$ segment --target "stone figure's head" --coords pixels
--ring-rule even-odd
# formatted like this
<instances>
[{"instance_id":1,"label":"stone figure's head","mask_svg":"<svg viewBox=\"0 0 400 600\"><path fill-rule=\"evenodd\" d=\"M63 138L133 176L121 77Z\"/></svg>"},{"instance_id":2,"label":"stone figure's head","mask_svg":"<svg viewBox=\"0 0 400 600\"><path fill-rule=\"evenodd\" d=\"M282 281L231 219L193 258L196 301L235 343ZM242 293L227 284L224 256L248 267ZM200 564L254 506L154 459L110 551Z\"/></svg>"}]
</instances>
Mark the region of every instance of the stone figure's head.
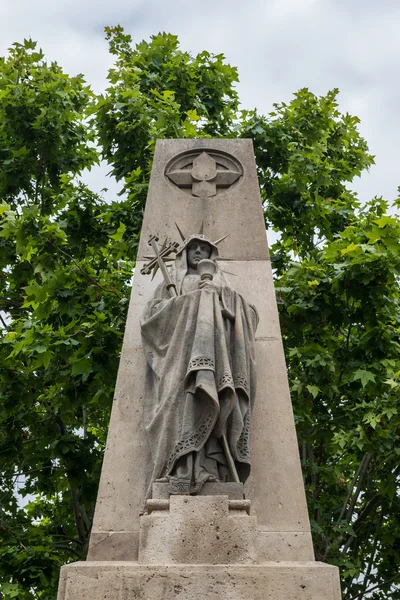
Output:
<instances>
[{"instance_id":1,"label":"stone figure's head","mask_svg":"<svg viewBox=\"0 0 400 600\"><path fill-rule=\"evenodd\" d=\"M209 243L205 241L193 239L188 245L187 248L187 266L193 269L197 269L197 266L201 259L209 259L211 252L211 247Z\"/></svg>"},{"instance_id":2,"label":"stone figure's head","mask_svg":"<svg viewBox=\"0 0 400 600\"><path fill-rule=\"evenodd\" d=\"M215 244L205 236L202 234L197 234L187 237L177 252L177 257L186 254L187 267L191 269L197 270L197 265L200 260L205 259L210 259L215 260L218 255L218 250Z\"/></svg>"}]
</instances>

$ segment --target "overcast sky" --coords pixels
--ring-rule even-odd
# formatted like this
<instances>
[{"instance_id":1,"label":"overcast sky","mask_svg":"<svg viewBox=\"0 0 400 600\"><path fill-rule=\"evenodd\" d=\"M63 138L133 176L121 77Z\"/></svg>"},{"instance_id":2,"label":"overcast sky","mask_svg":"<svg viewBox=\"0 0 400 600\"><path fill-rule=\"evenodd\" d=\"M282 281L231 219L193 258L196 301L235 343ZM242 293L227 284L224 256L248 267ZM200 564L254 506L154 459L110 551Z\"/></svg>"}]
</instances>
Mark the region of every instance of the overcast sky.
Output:
<instances>
[{"instance_id":1,"label":"overcast sky","mask_svg":"<svg viewBox=\"0 0 400 600\"><path fill-rule=\"evenodd\" d=\"M335 86L340 89L339 108L361 117L360 129L376 159L376 165L352 186L364 201L376 195L382 195L389 200L396 198L400 177L398 173L400 118L399 102L400 82L400 0L202 0L198 2L184 0L10 0L0 0L0 51L3 55L12 43L29 37L38 41L49 60L57 60L71 76L81 72L97 93L105 89L107 70L113 64L104 35L104 27L121 24L136 42L162 31L178 34L182 49L195 53L204 50L225 55L228 61L239 68L240 83L238 89L244 108L255 108L264 113L270 111L274 102L289 101L293 93L302 87L307 87L316 94L324 94ZM115 185L106 179L104 170L98 170L89 177L88 184L97 191L106 186L115 191Z\"/></svg>"}]
</instances>

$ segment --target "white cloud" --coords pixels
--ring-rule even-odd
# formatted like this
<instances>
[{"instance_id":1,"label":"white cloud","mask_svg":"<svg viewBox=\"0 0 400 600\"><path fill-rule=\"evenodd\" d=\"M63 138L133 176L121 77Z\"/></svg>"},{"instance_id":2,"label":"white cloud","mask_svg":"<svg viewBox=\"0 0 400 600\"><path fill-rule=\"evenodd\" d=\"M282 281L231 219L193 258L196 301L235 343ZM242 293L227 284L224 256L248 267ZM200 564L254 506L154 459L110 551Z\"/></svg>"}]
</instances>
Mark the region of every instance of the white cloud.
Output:
<instances>
[{"instance_id":1,"label":"white cloud","mask_svg":"<svg viewBox=\"0 0 400 600\"><path fill-rule=\"evenodd\" d=\"M195 53L204 49L216 53L224 53L231 64L238 66L240 78L239 92L244 106L249 108L257 106L262 113L271 110L273 102L287 101L300 87L309 87L314 93L323 94L334 87L340 87L340 109L358 115L361 119L360 130L367 139L372 153L376 155L376 166L355 185L364 200L378 193L394 199L400 178L397 174L399 155L397 138L400 127L400 115L397 107L400 88L398 76L400 58L400 6L396 0L382 0L378 3L371 0L221 0L204 0L193 4L185 0L66 0L59 2L47 0L16 0L12 3L4 1L0 8L0 54L12 43L28 36L37 40L49 59L58 61L69 74L83 73L97 93L105 88L107 71L114 59L109 55L103 31L105 25L122 24L136 42L160 31L168 31L178 35L183 48ZM104 170L97 170L90 177L90 183L97 182L97 189L114 186L104 178Z\"/></svg>"}]
</instances>

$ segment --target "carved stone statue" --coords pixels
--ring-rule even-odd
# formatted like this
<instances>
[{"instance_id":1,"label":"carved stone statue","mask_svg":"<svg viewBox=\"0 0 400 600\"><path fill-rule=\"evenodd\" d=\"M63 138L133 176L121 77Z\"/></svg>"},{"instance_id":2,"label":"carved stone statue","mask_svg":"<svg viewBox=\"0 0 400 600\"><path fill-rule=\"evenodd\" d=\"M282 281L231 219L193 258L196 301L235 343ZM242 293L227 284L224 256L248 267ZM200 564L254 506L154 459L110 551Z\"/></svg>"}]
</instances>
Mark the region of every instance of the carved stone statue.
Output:
<instances>
[{"instance_id":1,"label":"carved stone statue","mask_svg":"<svg viewBox=\"0 0 400 600\"><path fill-rule=\"evenodd\" d=\"M144 403L144 420L152 455L152 471L149 482L168 481L170 494L196 494L207 481L246 481L250 471L250 421L255 394L256 376L254 349L254 334L258 321L257 311L230 287L217 262L218 250L217 245L200 233L186 238L178 249L166 283L160 284L146 307L141 323L142 338L148 364Z\"/></svg>"}]
</instances>

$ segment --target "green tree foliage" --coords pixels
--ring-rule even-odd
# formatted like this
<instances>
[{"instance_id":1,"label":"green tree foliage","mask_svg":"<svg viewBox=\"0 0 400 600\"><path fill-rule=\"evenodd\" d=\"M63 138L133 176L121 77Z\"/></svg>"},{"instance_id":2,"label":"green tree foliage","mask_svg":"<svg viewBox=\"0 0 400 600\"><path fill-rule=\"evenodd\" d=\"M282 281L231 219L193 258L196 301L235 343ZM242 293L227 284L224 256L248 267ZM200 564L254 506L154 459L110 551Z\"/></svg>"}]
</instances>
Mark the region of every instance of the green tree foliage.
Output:
<instances>
[{"instance_id":1,"label":"green tree foliage","mask_svg":"<svg viewBox=\"0 0 400 600\"><path fill-rule=\"evenodd\" d=\"M4 598L54 598L60 566L66 561L82 558L86 555L125 319L129 292L153 152L156 137L223 135L237 108L237 97L231 83L237 79L236 70L223 63L223 57L203 53L195 59L179 50L176 37L163 34L129 51L129 38L118 28L108 31L111 51L118 56L116 67L110 73L111 85L104 97L95 98L81 76L70 78L55 64L48 65L32 41L14 45L0 64L0 264L0 455L2 478L0 484L0 586ZM118 179L123 178L128 198L109 204L88 190L79 179L81 172L99 160L94 144L97 140ZM20 495L34 497L24 508L14 492L18 483ZM169 71L162 68L163 61L168 61Z\"/></svg>"},{"instance_id":2,"label":"green tree foliage","mask_svg":"<svg viewBox=\"0 0 400 600\"><path fill-rule=\"evenodd\" d=\"M302 89L289 104L279 104L266 118L255 111L238 112L237 73L222 57L203 52L195 57L179 49L177 37L163 33L133 47L131 38L119 27L105 30L116 64L109 74L109 88L97 99L81 77L67 77L56 63L48 65L32 41L14 45L5 59L0 59L0 316L0 511L0 589L5 599L54 599L60 564L85 557L92 518L136 251L156 138L177 137L250 137L254 140L267 225L282 233L272 252L282 328L317 558L340 566L345 600L399 598L398 564L400 556L398 398L400 382L399 299L400 222L381 198L361 205L347 185L374 162L357 130L358 119L337 111L337 89L320 98ZM95 144L116 178L124 183L124 198L109 204L80 182L81 173L99 160ZM14 493L17 482L21 496L32 495L25 507Z\"/></svg>"},{"instance_id":3,"label":"green tree foliage","mask_svg":"<svg viewBox=\"0 0 400 600\"><path fill-rule=\"evenodd\" d=\"M358 118L340 114L337 108L337 89L318 99L307 90L300 90L289 105L281 104L266 118L248 113L244 133L254 135L267 223L282 234L272 249L272 259L276 274L276 288L312 527L316 558L341 566L343 597L347 600L363 598L400 598L399 455L400 318L398 277L400 269L400 220L388 213L388 203L379 197L361 205L346 185L374 162L357 130ZM398 199L391 208L394 214L400 205Z\"/></svg>"},{"instance_id":4,"label":"green tree foliage","mask_svg":"<svg viewBox=\"0 0 400 600\"><path fill-rule=\"evenodd\" d=\"M180 138L221 137L229 135L238 109L238 97L233 85L238 79L237 70L224 62L224 55L213 55L205 51L194 57L180 49L177 37L170 34L160 34L151 38L151 42L141 41L133 50L131 36L124 34L122 27L106 28L111 53L116 56L115 67L110 70L108 77L111 85L93 108L102 156L112 167L111 173L118 181L123 180L125 191L140 220L146 197L156 139L162 138Z\"/></svg>"},{"instance_id":5,"label":"green tree foliage","mask_svg":"<svg viewBox=\"0 0 400 600\"><path fill-rule=\"evenodd\" d=\"M77 178L82 170L98 160L93 145L94 136L85 122L87 110L95 99L81 77L70 78L55 64L48 65L32 41L13 45L8 57L0 62L0 152L2 167L0 179L1 215L0 246L0 306L2 318L0 353L0 399L1 521L0 579L4 598L53 598L60 565L71 557L81 558L86 552L114 383L134 253L122 239L125 226L120 219L127 205L108 206L85 187ZM32 494L35 499L24 509L16 499L13 488L19 481L21 495Z\"/></svg>"}]
</instances>

